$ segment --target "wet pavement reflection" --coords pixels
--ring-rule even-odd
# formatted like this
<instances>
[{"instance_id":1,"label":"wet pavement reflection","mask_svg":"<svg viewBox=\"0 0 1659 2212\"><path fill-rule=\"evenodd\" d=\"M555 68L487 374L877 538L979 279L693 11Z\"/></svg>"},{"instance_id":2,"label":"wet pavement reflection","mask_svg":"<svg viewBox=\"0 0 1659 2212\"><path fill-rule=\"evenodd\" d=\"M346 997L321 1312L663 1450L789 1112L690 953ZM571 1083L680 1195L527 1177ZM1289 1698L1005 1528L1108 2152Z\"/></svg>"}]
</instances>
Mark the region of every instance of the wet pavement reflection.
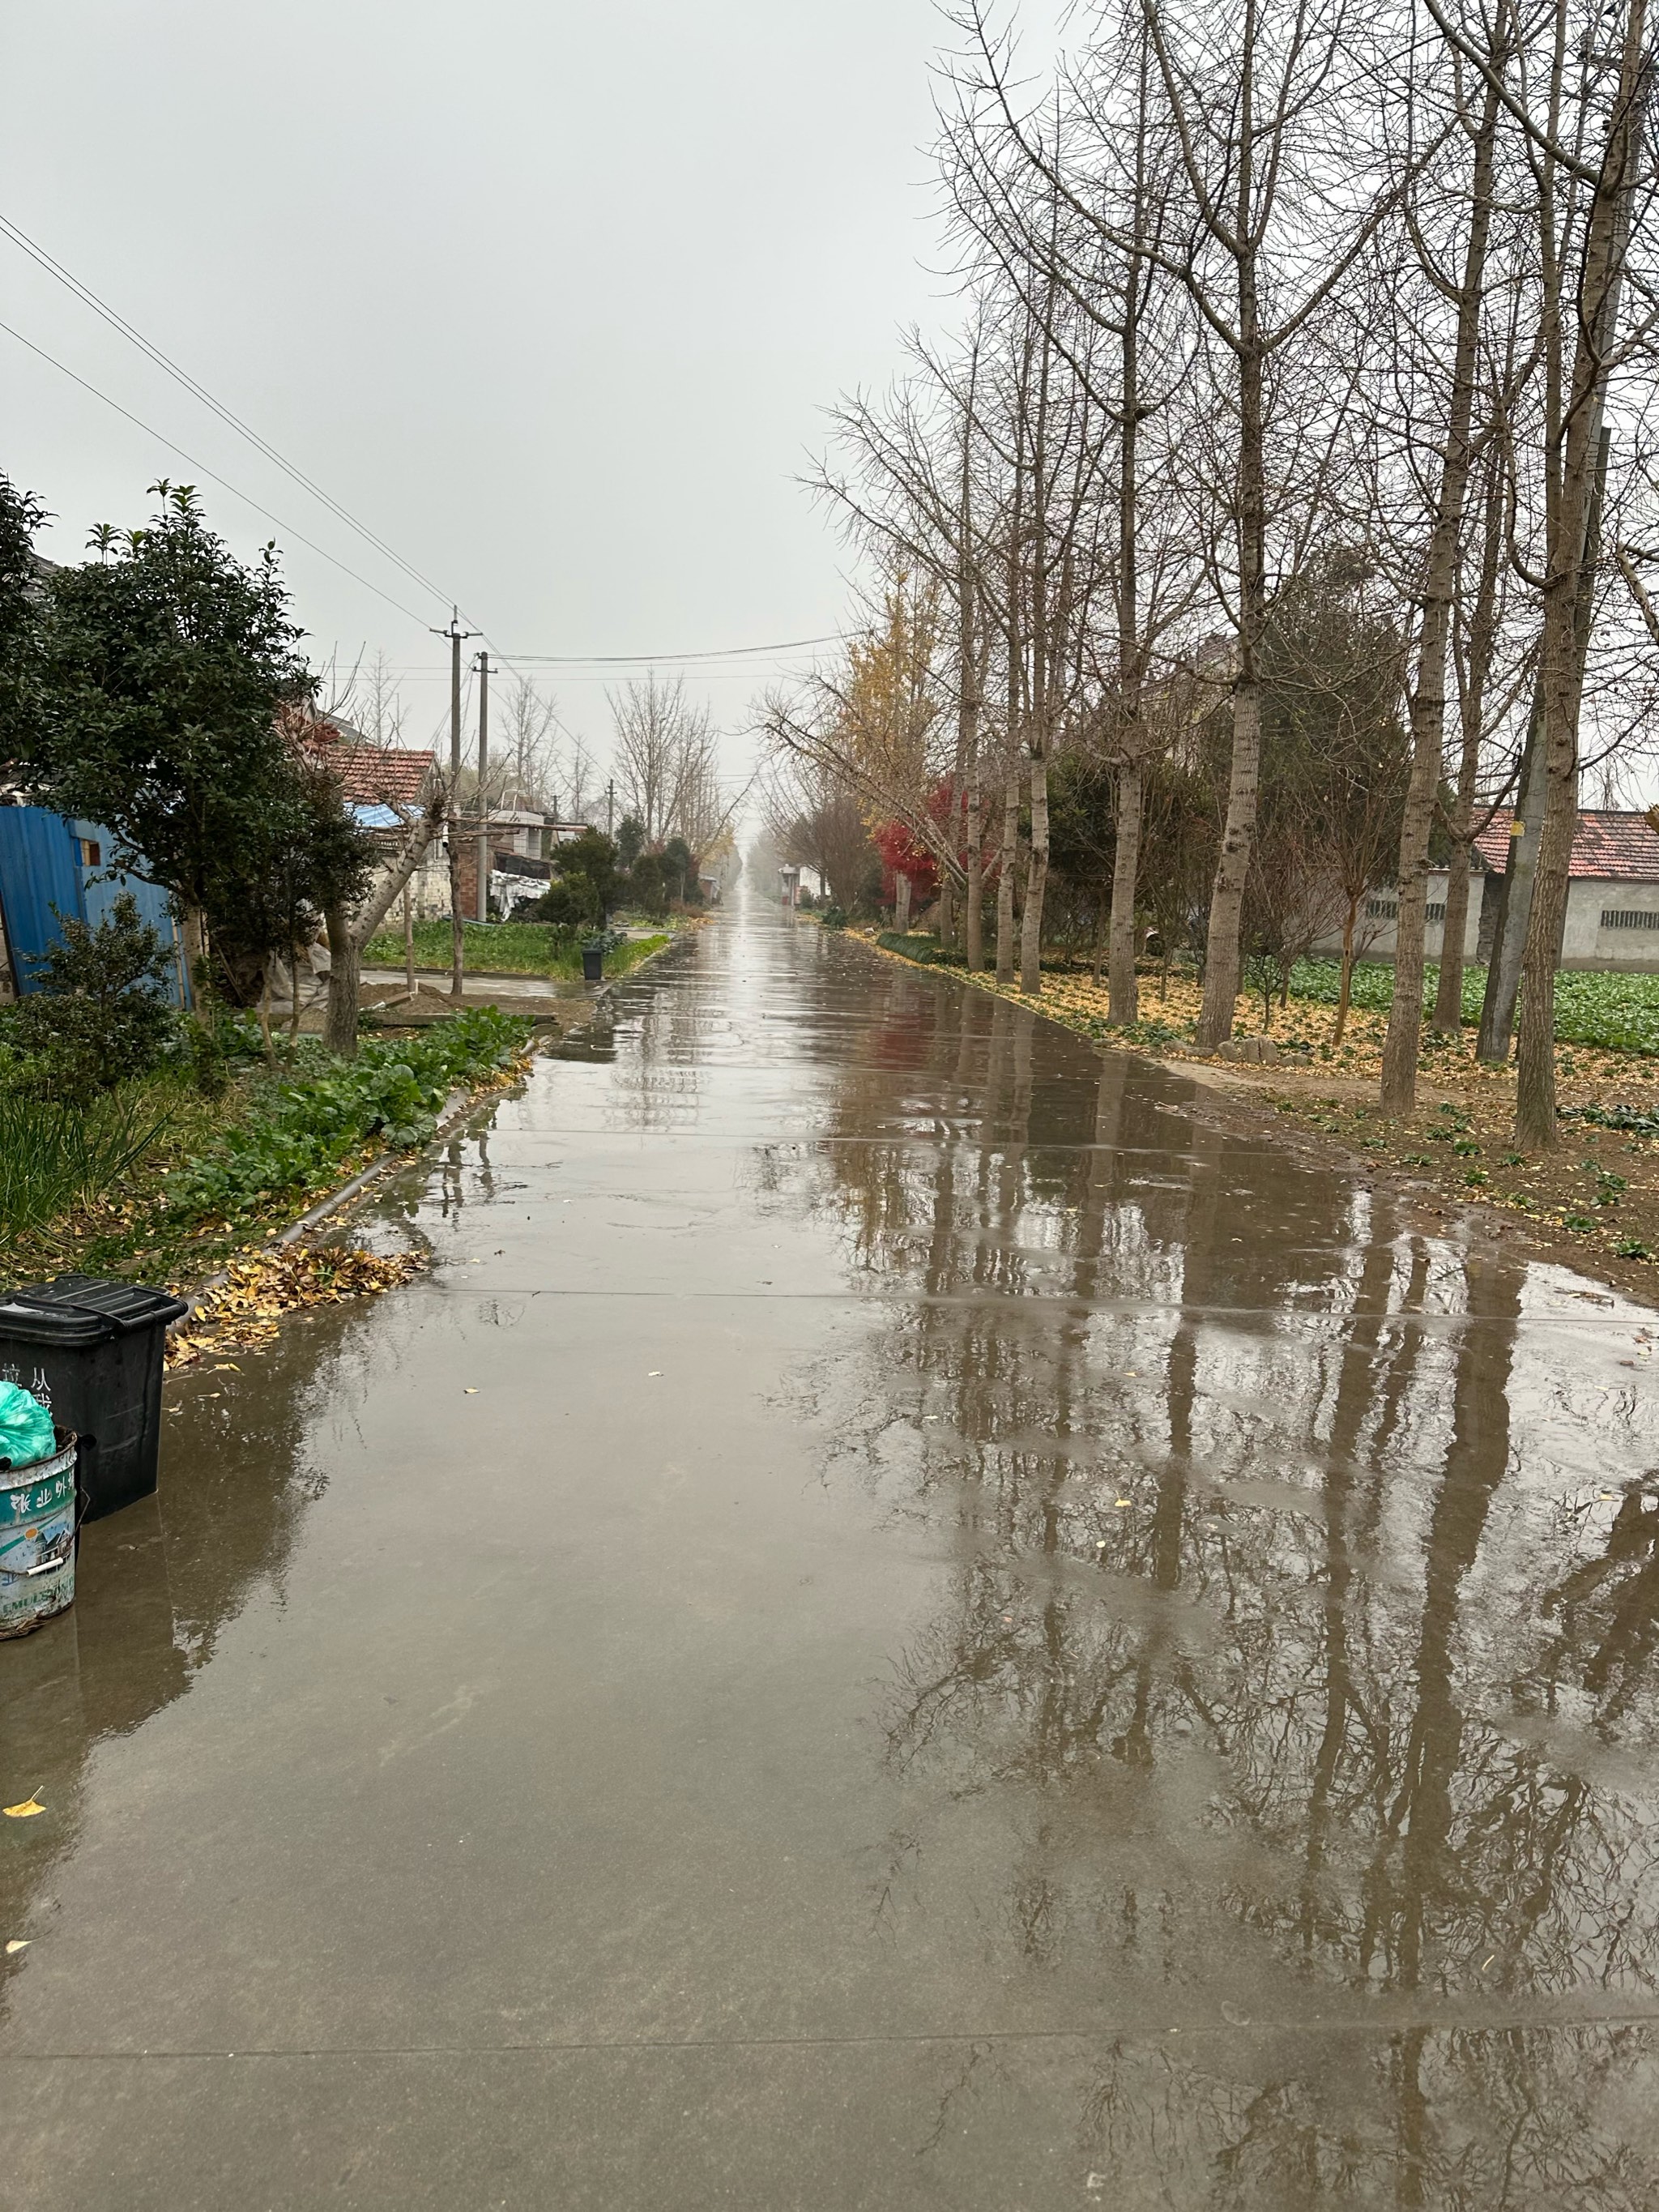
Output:
<instances>
[{"instance_id":1,"label":"wet pavement reflection","mask_svg":"<svg viewBox=\"0 0 1659 2212\"><path fill-rule=\"evenodd\" d=\"M11 2167L31 2205L676 2205L1637 2208L1659 2202L1656 1628L1659 1576L1659 1318L1621 1297L1480 1237L1429 1229L1388 1193L1245 1133L1187 1079L1094 1050L1023 1011L749 905L706 929L384 1201L372 1233L430 1246L433 1275L373 1308L296 1319L277 1347L170 1391L161 1498L87 1530L75 1612L0 1654L0 1785L49 1809L0 1833L0 2103Z\"/></svg>"}]
</instances>

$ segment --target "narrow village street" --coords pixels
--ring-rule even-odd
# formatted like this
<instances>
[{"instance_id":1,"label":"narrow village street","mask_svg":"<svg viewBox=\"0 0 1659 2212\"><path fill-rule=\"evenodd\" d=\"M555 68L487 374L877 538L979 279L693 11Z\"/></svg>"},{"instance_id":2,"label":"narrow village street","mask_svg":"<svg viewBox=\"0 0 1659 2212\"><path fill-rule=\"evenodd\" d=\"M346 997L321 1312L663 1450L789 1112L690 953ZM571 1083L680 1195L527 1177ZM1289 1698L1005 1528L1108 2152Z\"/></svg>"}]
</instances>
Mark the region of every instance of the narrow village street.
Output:
<instances>
[{"instance_id":1,"label":"narrow village street","mask_svg":"<svg viewBox=\"0 0 1659 2212\"><path fill-rule=\"evenodd\" d=\"M1659 2201L1659 1874L1653 1847L1659 1737L1659 1317L1570 1274L1402 1212L1403 1202L1224 1120L1213 1092L781 912L749 890L615 995L613 1025L568 1039L356 1224L369 1243L428 1244L431 1273L369 1305L291 1316L276 1346L169 1382L160 1496L85 1528L76 1605L8 1652L0 1773L46 1814L0 1826L2 2194L27 2212L635 2211L1389 2206L1624 2212Z\"/></svg>"}]
</instances>

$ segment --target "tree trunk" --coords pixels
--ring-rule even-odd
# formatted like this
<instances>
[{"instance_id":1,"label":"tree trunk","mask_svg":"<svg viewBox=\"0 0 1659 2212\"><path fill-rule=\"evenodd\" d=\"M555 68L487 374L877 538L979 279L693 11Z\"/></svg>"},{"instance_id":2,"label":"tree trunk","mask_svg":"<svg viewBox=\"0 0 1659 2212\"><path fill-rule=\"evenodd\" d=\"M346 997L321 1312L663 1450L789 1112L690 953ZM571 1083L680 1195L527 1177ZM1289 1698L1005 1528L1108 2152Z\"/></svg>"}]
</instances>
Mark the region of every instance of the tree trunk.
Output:
<instances>
[{"instance_id":1,"label":"tree trunk","mask_svg":"<svg viewBox=\"0 0 1659 2212\"><path fill-rule=\"evenodd\" d=\"M1516 818L1522 834L1511 836L1497 937L1489 969L1477 1047L1478 1058L1502 1066L1510 1057L1532 932L1532 917L1544 855L1544 833L1551 789L1546 731L1546 639L1540 641L1540 668L1523 759L1521 802ZM1586 538L1572 618L1575 625L1571 678L1576 700L1583 682L1593 608L1595 574L1600 551L1600 523L1609 441L1605 428L1599 436L1596 476L1585 521ZM1562 909L1550 933L1553 1011L1554 966L1559 960L1566 895L1565 878L1559 890ZM1575 825L1577 811L1577 768L1573 775Z\"/></svg>"},{"instance_id":2,"label":"tree trunk","mask_svg":"<svg viewBox=\"0 0 1659 2212\"><path fill-rule=\"evenodd\" d=\"M1502 467L1494 460L1488 471L1483 550L1474 611L1469 623L1466 674L1461 693L1462 746L1452 826L1453 847L1432 1026L1438 1034L1455 1036L1461 1034L1474 805L1485 725L1485 706L1497 631L1498 580L1504 553Z\"/></svg>"},{"instance_id":3,"label":"tree trunk","mask_svg":"<svg viewBox=\"0 0 1659 2212\"><path fill-rule=\"evenodd\" d=\"M182 948L190 1003L198 1012L203 1011L203 1001L206 994L204 988L206 946L205 915L198 905L185 903L182 928Z\"/></svg>"},{"instance_id":4,"label":"tree trunk","mask_svg":"<svg viewBox=\"0 0 1659 2212\"><path fill-rule=\"evenodd\" d=\"M1014 921L1015 874L1018 855L1019 811L1019 790L1017 769L1009 775L1005 787L1002 837L997 897L996 979L999 983L1012 983L1015 972Z\"/></svg>"},{"instance_id":5,"label":"tree trunk","mask_svg":"<svg viewBox=\"0 0 1659 2212\"><path fill-rule=\"evenodd\" d=\"M965 946L966 964L969 972L978 973L983 968L982 802L981 787L976 768L968 789L967 824Z\"/></svg>"},{"instance_id":6,"label":"tree trunk","mask_svg":"<svg viewBox=\"0 0 1659 2212\"><path fill-rule=\"evenodd\" d=\"M1431 1025L1437 1034L1456 1036L1461 1031L1462 986L1470 878L1469 848L1466 841L1455 844L1449 875L1436 998Z\"/></svg>"},{"instance_id":7,"label":"tree trunk","mask_svg":"<svg viewBox=\"0 0 1659 2212\"><path fill-rule=\"evenodd\" d=\"M406 889L440 824L437 816L429 814L410 830L398 860L355 915L336 907L325 915L330 951L330 979L325 1033L328 1049L342 1057L355 1057L357 1047L362 948L384 921L400 892ZM452 842L452 894L454 889L454 846Z\"/></svg>"},{"instance_id":8,"label":"tree trunk","mask_svg":"<svg viewBox=\"0 0 1659 2212\"><path fill-rule=\"evenodd\" d=\"M1020 988L1027 995L1040 995L1042 988L1041 965L1042 932L1049 851L1046 749L1034 752L1030 766L1030 842L1022 927Z\"/></svg>"},{"instance_id":9,"label":"tree trunk","mask_svg":"<svg viewBox=\"0 0 1659 2212\"><path fill-rule=\"evenodd\" d=\"M403 916L406 990L411 1000L416 992L416 953L411 890L406 883L403 893Z\"/></svg>"},{"instance_id":10,"label":"tree trunk","mask_svg":"<svg viewBox=\"0 0 1659 2212\"><path fill-rule=\"evenodd\" d=\"M1394 990L1382 1055L1381 1106L1385 1115L1408 1115L1414 1108L1422 1020L1425 884L1429 842L1442 764L1444 676L1450 604L1449 579L1445 599L1425 605L1419 677L1411 703L1413 746L1399 853Z\"/></svg>"},{"instance_id":11,"label":"tree trunk","mask_svg":"<svg viewBox=\"0 0 1659 2212\"><path fill-rule=\"evenodd\" d=\"M1568 403L1554 444L1560 455L1553 528L1547 534L1540 675L1544 715L1544 821L1524 957L1515 1142L1522 1151L1553 1149L1558 1142L1554 1059L1554 996L1578 805L1578 724L1592 612L1592 568L1597 544L1608 439L1602 424L1610 360L1614 348L1631 212L1641 169L1643 101L1650 67L1645 48L1645 0L1627 0L1618 92L1607 118L1607 137L1585 227L1574 320L1577 332Z\"/></svg>"},{"instance_id":12,"label":"tree trunk","mask_svg":"<svg viewBox=\"0 0 1659 2212\"><path fill-rule=\"evenodd\" d=\"M325 1040L328 1051L345 1059L354 1058L357 1053L361 982L361 948L346 913L337 907L330 908L325 918L330 955L330 969Z\"/></svg>"},{"instance_id":13,"label":"tree trunk","mask_svg":"<svg viewBox=\"0 0 1659 2212\"><path fill-rule=\"evenodd\" d=\"M907 872L900 871L896 872L895 889L894 928L898 934L908 934L910 921L910 879Z\"/></svg>"},{"instance_id":14,"label":"tree trunk","mask_svg":"<svg viewBox=\"0 0 1659 2212\"><path fill-rule=\"evenodd\" d=\"M1231 1034L1240 978L1243 903L1256 818L1261 738L1261 688L1253 666L1248 678L1242 670L1235 686L1232 706L1232 741L1228 805L1223 842L1212 887L1207 935L1202 1007L1195 1035L1196 1049L1212 1052Z\"/></svg>"},{"instance_id":15,"label":"tree trunk","mask_svg":"<svg viewBox=\"0 0 1659 2212\"><path fill-rule=\"evenodd\" d=\"M1115 827L1115 845L1110 908L1110 946L1109 957L1109 1025L1127 1026L1139 1016L1135 962L1137 936L1134 909L1143 811L1144 770L1139 757L1125 760L1119 771Z\"/></svg>"},{"instance_id":16,"label":"tree trunk","mask_svg":"<svg viewBox=\"0 0 1659 2212\"><path fill-rule=\"evenodd\" d=\"M1354 939L1360 894L1350 897L1344 921L1340 961L1339 998L1334 1022L1329 1042L1333 1051L1341 1043L1351 1006L1352 978L1354 962Z\"/></svg>"},{"instance_id":17,"label":"tree trunk","mask_svg":"<svg viewBox=\"0 0 1659 2212\"><path fill-rule=\"evenodd\" d=\"M1544 740L1540 749L1542 817L1522 963L1515 1143L1521 1151L1553 1150L1558 1143L1554 1069L1554 981L1561 952L1579 800L1578 720L1591 615L1600 501L1608 433L1599 431L1601 474L1593 488L1563 484L1564 538L1575 521L1574 507L1583 518L1581 558L1565 575L1565 589L1546 589L1543 648ZM1566 477L1572 465L1571 433Z\"/></svg>"},{"instance_id":18,"label":"tree trunk","mask_svg":"<svg viewBox=\"0 0 1659 2212\"><path fill-rule=\"evenodd\" d=\"M1479 360L1481 298L1492 207L1498 97L1489 83L1476 138L1471 185L1471 217L1459 299L1448 430L1425 565L1418 672L1410 705L1413 753L1398 862L1395 985L1382 1056L1381 1103L1384 1114L1407 1115L1413 1109L1421 1039L1426 869L1436 798L1443 769L1444 710L1448 652L1470 465L1470 434Z\"/></svg>"},{"instance_id":19,"label":"tree trunk","mask_svg":"<svg viewBox=\"0 0 1659 2212\"><path fill-rule=\"evenodd\" d=\"M461 907L460 882L461 842L459 816L452 816L448 830L448 866L452 926L452 957L451 997L459 1003L462 999L465 966L465 927Z\"/></svg>"},{"instance_id":20,"label":"tree trunk","mask_svg":"<svg viewBox=\"0 0 1659 2212\"><path fill-rule=\"evenodd\" d=\"M1476 1049L1480 1061L1504 1066L1510 1056L1524 947L1528 929L1544 815L1545 783L1542 744L1544 724L1540 673L1523 748L1517 804L1511 822L1496 935L1490 958Z\"/></svg>"},{"instance_id":21,"label":"tree trunk","mask_svg":"<svg viewBox=\"0 0 1659 2212\"><path fill-rule=\"evenodd\" d=\"M1239 300L1239 438L1237 474L1239 587L1237 669L1233 685L1231 749L1226 819L1213 883L1208 922L1202 1006L1194 1040L1200 1052L1212 1052L1231 1034L1240 979L1243 905L1257 815L1261 715L1259 654L1267 620L1266 538L1267 496L1263 392L1265 363L1260 325L1255 248L1251 243L1250 173L1254 149L1246 139L1237 186L1243 221L1237 264Z\"/></svg>"},{"instance_id":22,"label":"tree trunk","mask_svg":"<svg viewBox=\"0 0 1659 2212\"><path fill-rule=\"evenodd\" d=\"M941 869L939 892L939 933L941 950L953 950L955 942L954 903L951 881L948 873Z\"/></svg>"}]
</instances>

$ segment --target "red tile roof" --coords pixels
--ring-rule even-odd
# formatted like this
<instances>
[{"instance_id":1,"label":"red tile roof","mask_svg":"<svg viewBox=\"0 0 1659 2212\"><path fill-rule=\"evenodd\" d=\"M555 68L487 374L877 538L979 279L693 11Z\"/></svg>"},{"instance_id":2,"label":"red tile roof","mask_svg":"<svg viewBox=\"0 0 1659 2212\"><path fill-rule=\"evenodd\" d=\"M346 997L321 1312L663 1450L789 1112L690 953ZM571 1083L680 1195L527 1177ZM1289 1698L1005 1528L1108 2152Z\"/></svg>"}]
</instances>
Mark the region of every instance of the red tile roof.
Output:
<instances>
[{"instance_id":1,"label":"red tile roof","mask_svg":"<svg viewBox=\"0 0 1659 2212\"><path fill-rule=\"evenodd\" d=\"M1646 811L1589 811L1580 813L1572 848L1569 873L1576 878L1659 883L1659 834ZM1510 815L1502 814L1475 841L1477 852L1490 869L1502 871L1506 866Z\"/></svg>"},{"instance_id":2,"label":"red tile roof","mask_svg":"<svg viewBox=\"0 0 1659 2212\"><path fill-rule=\"evenodd\" d=\"M432 750L340 743L328 748L325 756L327 766L338 779L345 804L387 805L404 811L417 807L434 762Z\"/></svg>"},{"instance_id":3,"label":"red tile roof","mask_svg":"<svg viewBox=\"0 0 1659 2212\"><path fill-rule=\"evenodd\" d=\"M404 814L417 808L434 769L434 755L431 749L410 749L372 744L340 715L295 708L282 712L278 721L291 744L325 766L339 781L343 801L349 807L387 806Z\"/></svg>"}]
</instances>

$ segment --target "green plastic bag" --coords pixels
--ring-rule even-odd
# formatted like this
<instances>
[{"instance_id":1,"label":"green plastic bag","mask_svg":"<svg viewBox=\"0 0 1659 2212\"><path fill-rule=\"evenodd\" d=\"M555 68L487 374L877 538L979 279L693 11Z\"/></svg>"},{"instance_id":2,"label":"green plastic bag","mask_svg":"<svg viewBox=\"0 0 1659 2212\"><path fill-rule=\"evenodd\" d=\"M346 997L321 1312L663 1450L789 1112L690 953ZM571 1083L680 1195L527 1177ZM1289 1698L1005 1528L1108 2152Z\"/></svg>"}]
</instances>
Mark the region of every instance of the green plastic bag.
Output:
<instances>
[{"instance_id":1,"label":"green plastic bag","mask_svg":"<svg viewBox=\"0 0 1659 2212\"><path fill-rule=\"evenodd\" d=\"M19 1468L51 1455L56 1449L56 1437L51 1413L29 1392L12 1382L0 1382L0 1463Z\"/></svg>"}]
</instances>

